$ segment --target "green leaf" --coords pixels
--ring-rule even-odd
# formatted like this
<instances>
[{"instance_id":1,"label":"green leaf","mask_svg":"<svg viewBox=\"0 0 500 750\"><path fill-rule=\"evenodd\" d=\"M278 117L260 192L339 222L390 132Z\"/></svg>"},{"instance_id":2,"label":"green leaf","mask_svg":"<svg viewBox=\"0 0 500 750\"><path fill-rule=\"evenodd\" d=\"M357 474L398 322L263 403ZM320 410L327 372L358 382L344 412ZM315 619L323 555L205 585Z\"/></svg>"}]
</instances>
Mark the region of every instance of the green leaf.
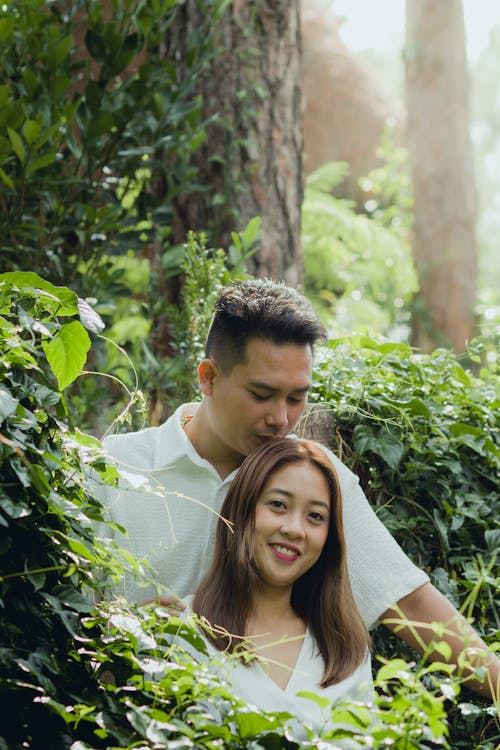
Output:
<instances>
[{"instance_id":1,"label":"green leaf","mask_svg":"<svg viewBox=\"0 0 500 750\"><path fill-rule=\"evenodd\" d=\"M0 507L7 516L13 519L22 518L30 515L32 512L28 506L23 503L18 499L14 502L11 498L0 494Z\"/></svg>"},{"instance_id":2,"label":"green leaf","mask_svg":"<svg viewBox=\"0 0 500 750\"><path fill-rule=\"evenodd\" d=\"M46 477L43 469L41 465L37 464L29 464L29 474L32 484L42 497L48 497L50 493L51 489L50 485Z\"/></svg>"},{"instance_id":3,"label":"green leaf","mask_svg":"<svg viewBox=\"0 0 500 750\"><path fill-rule=\"evenodd\" d=\"M42 345L49 364L58 382L59 389L63 390L74 381L83 368L91 343L87 332L79 321L73 321L62 326L53 339L43 341Z\"/></svg>"},{"instance_id":4,"label":"green leaf","mask_svg":"<svg viewBox=\"0 0 500 750\"><path fill-rule=\"evenodd\" d=\"M379 669L376 676L376 684L382 682L396 678L401 679L405 679L408 674L411 673L411 668L404 660L397 658L387 662L381 667Z\"/></svg>"},{"instance_id":5,"label":"green leaf","mask_svg":"<svg viewBox=\"0 0 500 750\"><path fill-rule=\"evenodd\" d=\"M26 169L26 177L29 177L36 172L45 167L53 163L56 159L56 152L52 151L38 157L32 161L29 162Z\"/></svg>"},{"instance_id":6,"label":"green leaf","mask_svg":"<svg viewBox=\"0 0 500 750\"><path fill-rule=\"evenodd\" d=\"M493 553L500 551L500 529L492 529L485 530L484 536L488 549Z\"/></svg>"},{"instance_id":7,"label":"green leaf","mask_svg":"<svg viewBox=\"0 0 500 750\"><path fill-rule=\"evenodd\" d=\"M105 110L101 110L91 119L88 125L86 134L88 138L95 138L105 133L109 132L114 124L114 118L112 113Z\"/></svg>"},{"instance_id":8,"label":"green leaf","mask_svg":"<svg viewBox=\"0 0 500 750\"><path fill-rule=\"evenodd\" d=\"M21 291L22 290L33 291L38 295L44 291L51 301L54 308L54 313L61 316L72 315L78 314L77 295L72 291L66 287L56 286L47 281L34 272L15 271L0 274L0 285L4 284L6 289L11 288Z\"/></svg>"},{"instance_id":9,"label":"green leaf","mask_svg":"<svg viewBox=\"0 0 500 750\"><path fill-rule=\"evenodd\" d=\"M61 65L70 52L73 45L73 36L70 34L60 40L55 49L55 55L58 65Z\"/></svg>"},{"instance_id":10,"label":"green leaf","mask_svg":"<svg viewBox=\"0 0 500 750\"><path fill-rule=\"evenodd\" d=\"M449 552L450 550L450 546L448 538L448 528L446 524L440 516L439 512L434 508L432 512L434 523L441 539L444 551Z\"/></svg>"},{"instance_id":11,"label":"green leaf","mask_svg":"<svg viewBox=\"0 0 500 750\"><path fill-rule=\"evenodd\" d=\"M91 29L88 29L85 36L85 44L90 55L98 62L103 62L106 57L106 47L102 37Z\"/></svg>"},{"instance_id":12,"label":"green leaf","mask_svg":"<svg viewBox=\"0 0 500 750\"><path fill-rule=\"evenodd\" d=\"M31 145L39 135L41 129L41 125L38 121L29 119L25 121L22 127L22 134L28 144Z\"/></svg>"},{"instance_id":13,"label":"green leaf","mask_svg":"<svg viewBox=\"0 0 500 750\"><path fill-rule=\"evenodd\" d=\"M404 447L400 440L385 429L381 429L375 430L367 425L362 424L356 426L354 430L354 444L357 450L362 454L370 451L381 457L388 465L391 469L395 470L398 466L404 452Z\"/></svg>"},{"instance_id":14,"label":"green leaf","mask_svg":"<svg viewBox=\"0 0 500 750\"><path fill-rule=\"evenodd\" d=\"M2 44L10 37L15 26L15 22L13 18L0 18L0 44Z\"/></svg>"},{"instance_id":15,"label":"green leaf","mask_svg":"<svg viewBox=\"0 0 500 750\"><path fill-rule=\"evenodd\" d=\"M13 181L12 180L5 172L1 167L0 169L0 178L5 185L13 191L15 190L15 186Z\"/></svg>"},{"instance_id":16,"label":"green leaf","mask_svg":"<svg viewBox=\"0 0 500 750\"><path fill-rule=\"evenodd\" d=\"M308 699L315 703L322 708L326 708L330 705L330 701L328 698L320 696L319 694L309 691L298 691L297 695Z\"/></svg>"},{"instance_id":17,"label":"green leaf","mask_svg":"<svg viewBox=\"0 0 500 750\"><path fill-rule=\"evenodd\" d=\"M445 641L438 641L434 646L434 650L441 654L445 658L446 662L450 662L452 655L452 650L450 644ZM435 665L430 666L436 666Z\"/></svg>"},{"instance_id":18,"label":"green leaf","mask_svg":"<svg viewBox=\"0 0 500 750\"><path fill-rule=\"evenodd\" d=\"M13 397L8 391L0 387L0 424L8 417L14 413L18 405L19 401Z\"/></svg>"},{"instance_id":19,"label":"green leaf","mask_svg":"<svg viewBox=\"0 0 500 750\"><path fill-rule=\"evenodd\" d=\"M248 222L245 228L242 233L242 238L245 246L248 248L256 242L261 236L261 220L260 216L255 216Z\"/></svg>"},{"instance_id":20,"label":"green leaf","mask_svg":"<svg viewBox=\"0 0 500 750\"><path fill-rule=\"evenodd\" d=\"M241 738L244 739L255 736L262 732L271 730L278 725L279 721L278 717L287 718L291 718L290 714L275 714L272 716L265 716L259 713L254 712L249 708L240 708L234 718L240 734Z\"/></svg>"},{"instance_id":21,"label":"green leaf","mask_svg":"<svg viewBox=\"0 0 500 750\"><path fill-rule=\"evenodd\" d=\"M20 162L24 165L25 159L25 151L23 142L21 136L14 130L10 127L7 127L7 132L12 145L12 147Z\"/></svg>"},{"instance_id":22,"label":"green leaf","mask_svg":"<svg viewBox=\"0 0 500 750\"><path fill-rule=\"evenodd\" d=\"M29 96L32 97L34 96L38 84L38 80L35 74L29 68L25 68L21 74L24 85Z\"/></svg>"}]
</instances>

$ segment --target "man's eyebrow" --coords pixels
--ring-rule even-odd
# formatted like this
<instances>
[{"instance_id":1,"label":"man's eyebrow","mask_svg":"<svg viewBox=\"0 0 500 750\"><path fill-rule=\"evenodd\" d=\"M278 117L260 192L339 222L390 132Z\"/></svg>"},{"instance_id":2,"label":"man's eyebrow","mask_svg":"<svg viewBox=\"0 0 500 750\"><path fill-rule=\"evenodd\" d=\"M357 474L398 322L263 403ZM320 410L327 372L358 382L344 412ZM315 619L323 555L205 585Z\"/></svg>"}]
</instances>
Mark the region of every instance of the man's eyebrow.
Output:
<instances>
[{"instance_id":1,"label":"man's eyebrow","mask_svg":"<svg viewBox=\"0 0 500 750\"><path fill-rule=\"evenodd\" d=\"M269 391L274 393L281 390L261 381L251 380L248 381L248 385L253 387L258 388ZM307 384L309 385L303 387L294 389L292 392L295 393L305 393L309 391L311 387L311 384Z\"/></svg>"}]
</instances>

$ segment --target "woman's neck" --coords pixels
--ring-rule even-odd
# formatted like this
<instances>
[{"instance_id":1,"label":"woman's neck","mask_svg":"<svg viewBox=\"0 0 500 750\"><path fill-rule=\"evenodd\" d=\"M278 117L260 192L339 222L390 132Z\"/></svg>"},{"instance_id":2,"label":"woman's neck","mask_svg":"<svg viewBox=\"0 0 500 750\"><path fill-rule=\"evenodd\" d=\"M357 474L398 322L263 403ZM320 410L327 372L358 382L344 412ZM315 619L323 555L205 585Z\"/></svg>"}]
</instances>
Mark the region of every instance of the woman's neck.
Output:
<instances>
[{"instance_id":1,"label":"woman's neck","mask_svg":"<svg viewBox=\"0 0 500 750\"><path fill-rule=\"evenodd\" d=\"M290 627L294 630L300 629L299 622L303 622L294 611L291 602L292 588L275 588L264 586L258 586L252 598L252 607L247 623L247 636L266 630L276 632Z\"/></svg>"},{"instance_id":2,"label":"woman's neck","mask_svg":"<svg viewBox=\"0 0 500 750\"><path fill-rule=\"evenodd\" d=\"M253 597L251 614L247 621L245 635L252 644L253 651L259 658L262 666L267 672L270 678L284 690L287 686L299 655L306 630L306 623L293 611L290 598L291 590L270 589L265 587L259 587Z\"/></svg>"}]
</instances>

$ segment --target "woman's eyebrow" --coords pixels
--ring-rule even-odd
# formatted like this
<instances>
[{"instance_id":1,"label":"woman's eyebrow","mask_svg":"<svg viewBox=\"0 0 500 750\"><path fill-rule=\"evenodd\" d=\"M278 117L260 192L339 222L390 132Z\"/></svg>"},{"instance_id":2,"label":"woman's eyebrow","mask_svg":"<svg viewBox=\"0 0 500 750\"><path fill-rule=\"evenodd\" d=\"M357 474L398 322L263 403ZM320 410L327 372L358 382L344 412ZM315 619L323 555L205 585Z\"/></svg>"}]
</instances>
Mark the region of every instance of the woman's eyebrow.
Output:
<instances>
[{"instance_id":1,"label":"woman's eyebrow","mask_svg":"<svg viewBox=\"0 0 500 750\"><path fill-rule=\"evenodd\" d=\"M329 511L330 509L330 505L324 501L320 500L312 500L312 504L316 506L320 506Z\"/></svg>"},{"instance_id":2,"label":"woman's eyebrow","mask_svg":"<svg viewBox=\"0 0 500 750\"><path fill-rule=\"evenodd\" d=\"M293 493L287 490L283 489L279 487L271 487L273 486L269 487L269 492L278 493L284 495L288 497L292 497Z\"/></svg>"}]
</instances>

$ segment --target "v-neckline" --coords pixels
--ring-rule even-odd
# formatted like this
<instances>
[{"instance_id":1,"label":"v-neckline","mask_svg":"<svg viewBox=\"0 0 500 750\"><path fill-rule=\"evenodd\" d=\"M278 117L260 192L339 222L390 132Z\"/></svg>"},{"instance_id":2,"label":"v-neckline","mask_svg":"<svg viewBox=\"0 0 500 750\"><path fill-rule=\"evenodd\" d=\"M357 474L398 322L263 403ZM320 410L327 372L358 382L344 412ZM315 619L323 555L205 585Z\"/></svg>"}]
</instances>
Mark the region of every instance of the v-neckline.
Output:
<instances>
[{"instance_id":1,"label":"v-neckline","mask_svg":"<svg viewBox=\"0 0 500 750\"><path fill-rule=\"evenodd\" d=\"M301 647L299 651L294 665L290 669L290 674L287 682L284 688L279 685L269 674L264 667L261 662L266 662L265 657L261 657L254 660L254 664L259 671L272 683L274 687L282 693L285 694L287 693L301 661L306 647L306 643L309 641L310 635L307 627L303 637Z\"/></svg>"}]
</instances>

